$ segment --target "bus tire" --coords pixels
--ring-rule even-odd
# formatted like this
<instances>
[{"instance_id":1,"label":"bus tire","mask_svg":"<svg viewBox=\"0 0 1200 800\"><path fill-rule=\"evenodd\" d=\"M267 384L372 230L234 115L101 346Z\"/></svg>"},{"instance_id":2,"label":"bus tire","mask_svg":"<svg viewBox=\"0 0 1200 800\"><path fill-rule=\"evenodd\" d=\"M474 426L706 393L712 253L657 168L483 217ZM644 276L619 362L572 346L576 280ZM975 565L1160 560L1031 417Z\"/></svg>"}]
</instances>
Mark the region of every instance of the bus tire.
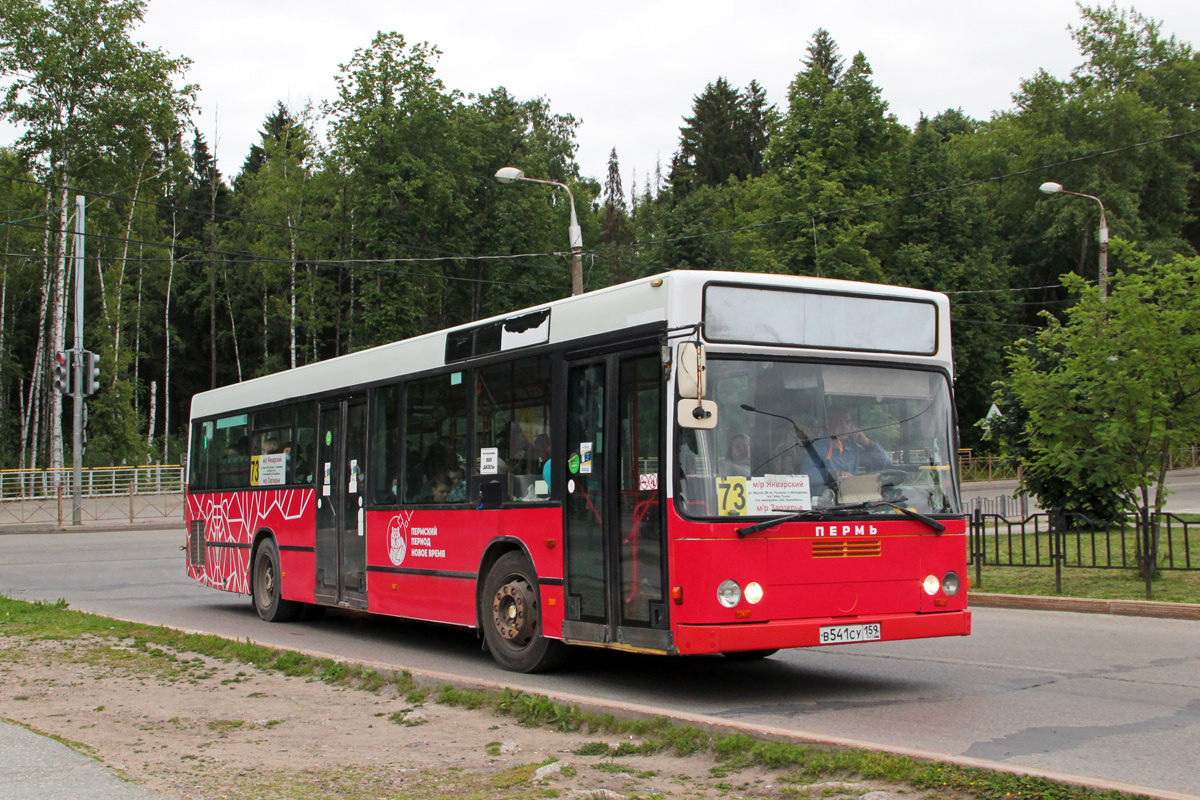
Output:
<instances>
[{"instance_id":1,"label":"bus tire","mask_svg":"<svg viewBox=\"0 0 1200 800\"><path fill-rule=\"evenodd\" d=\"M764 659L778 652L778 648L772 649L764 649L726 652L721 654L726 658L733 661L755 661Z\"/></svg>"},{"instance_id":2,"label":"bus tire","mask_svg":"<svg viewBox=\"0 0 1200 800\"><path fill-rule=\"evenodd\" d=\"M268 622L284 622L294 620L301 610L301 604L295 602L283 600L281 596L281 572L278 548L273 538L266 538L256 552L252 573L253 579L252 591L255 608L261 618Z\"/></svg>"},{"instance_id":3,"label":"bus tire","mask_svg":"<svg viewBox=\"0 0 1200 800\"><path fill-rule=\"evenodd\" d=\"M526 673L542 672L558 666L565 658L566 646L560 641L548 639L542 635L539 594L531 564L522 553L513 551L501 556L488 572L481 597L481 622L487 647L496 661L503 669Z\"/></svg>"}]
</instances>

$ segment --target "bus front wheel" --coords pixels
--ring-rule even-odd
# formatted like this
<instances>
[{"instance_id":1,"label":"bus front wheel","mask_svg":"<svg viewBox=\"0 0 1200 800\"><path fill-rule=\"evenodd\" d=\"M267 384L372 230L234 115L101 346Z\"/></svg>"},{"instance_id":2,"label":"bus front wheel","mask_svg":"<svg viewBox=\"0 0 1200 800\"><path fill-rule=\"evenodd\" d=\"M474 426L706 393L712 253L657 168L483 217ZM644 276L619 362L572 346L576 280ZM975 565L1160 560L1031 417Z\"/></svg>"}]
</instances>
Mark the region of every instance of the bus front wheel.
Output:
<instances>
[{"instance_id":1,"label":"bus front wheel","mask_svg":"<svg viewBox=\"0 0 1200 800\"><path fill-rule=\"evenodd\" d=\"M511 552L501 556L488 572L482 594L481 622L487 647L499 665L508 670L529 673L545 671L559 665L565 656L566 648L562 642L548 639L542 635L539 593L535 581L532 566L524 555L518 552Z\"/></svg>"},{"instance_id":2,"label":"bus front wheel","mask_svg":"<svg viewBox=\"0 0 1200 800\"><path fill-rule=\"evenodd\" d=\"M253 602L260 617L267 622L283 622L295 619L299 613L302 604L284 600L281 596L281 572L278 548L273 539L268 538L259 547L254 558L253 573Z\"/></svg>"}]
</instances>

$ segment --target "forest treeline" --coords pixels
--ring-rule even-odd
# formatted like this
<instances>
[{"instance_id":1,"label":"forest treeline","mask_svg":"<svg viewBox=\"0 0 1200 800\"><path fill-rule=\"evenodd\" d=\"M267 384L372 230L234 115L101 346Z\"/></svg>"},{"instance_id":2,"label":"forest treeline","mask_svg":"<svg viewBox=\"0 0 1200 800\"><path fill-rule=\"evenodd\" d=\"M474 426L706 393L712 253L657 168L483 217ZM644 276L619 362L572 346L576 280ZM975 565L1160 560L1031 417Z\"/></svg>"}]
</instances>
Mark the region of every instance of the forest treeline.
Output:
<instances>
[{"instance_id":1,"label":"forest treeline","mask_svg":"<svg viewBox=\"0 0 1200 800\"><path fill-rule=\"evenodd\" d=\"M1098 209L1091 200L1038 193L1045 180L1103 199L1115 243L1109 271L1136 268L1200 250L1200 56L1133 9L1083 6L1072 32L1080 63L1066 79L1041 71L1016 83L1012 107L979 121L953 108L909 122L891 115L864 52L845 57L824 29L797 47L797 69L786 96L773 103L757 82L738 88L719 76L697 93L669 162L626 176L614 149L602 180L582 175L575 160L577 120L540 98L517 99L501 86L478 96L447 87L437 75L438 48L382 31L338 69L335 95L311 106L267 108L261 134L236 175L221 175L197 123L197 86L187 83L188 59L146 47L132 37L145 12L145 0L0 0L0 113L22 133L0 151L0 219L4 221L0 281L0 468L61 465L72 404L52 389L50 359L73 342L74 197L86 197L85 347L101 354L101 390L89 400L88 465L179 461L192 393L569 295L567 203L549 189L504 187L492 177L504 165L572 186L583 230L585 288L592 289L669 269L715 269L813 275L916 286L952 296L960 432L973 447L1011 342L1040 328L1042 310L1061 315L1074 300L1060 281L1070 271L1095 282Z\"/></svg>"}]
</instances>

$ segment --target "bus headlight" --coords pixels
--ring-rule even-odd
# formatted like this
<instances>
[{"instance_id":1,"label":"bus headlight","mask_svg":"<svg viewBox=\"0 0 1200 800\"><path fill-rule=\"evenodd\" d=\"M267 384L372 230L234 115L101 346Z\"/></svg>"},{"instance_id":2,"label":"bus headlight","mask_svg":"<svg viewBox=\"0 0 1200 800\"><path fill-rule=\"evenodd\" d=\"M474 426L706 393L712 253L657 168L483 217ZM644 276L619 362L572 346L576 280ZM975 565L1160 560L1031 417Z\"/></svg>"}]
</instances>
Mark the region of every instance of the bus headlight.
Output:
<instances>
[{"instance_id":1,"label":"bus headlight","mask_svg":"<svg viewBox=\"0 0 1200 800\"><path fill-rule=\"evenodd\" d=\"M959 577L955 572L951 571L946 574L942 580L942 589L946 596L951 597L955 596L958 592L960 588L960 581Z\"/></svg>"},{"instance_id":2,"label":"bus headlight","mask_svg":"<svg viewBox=\"0 0 1200 800\"><path fill-rule=\"evenodd\" d=\"M743 593L746 602L753 605L758 603L762 600L764 592L762 586L757 582L750 582L745 588Z\"/></svg>"},{"instance_id":3,"label":"bus headlight","mask_svg":"<svg viewBox=\"0 0 1200 800\"><path fill-rule=\"evenodd\" d=\"M934 575L928 575L924 580L922 586L925 593L931 596L936 594L940 587L939 579Z\"/></svg>"},{"instance_id":4,"label":"bus headlight","mask_svg":"<svg viewBox=\"0 0 1200 800\"><path fill-rule=\"evenodd\" d=\"M734 608L740 602L742 594L740 587L734 580L725 580L719 586L717 592L718 601L726 608Z\"/></svg>"}]
</instances>

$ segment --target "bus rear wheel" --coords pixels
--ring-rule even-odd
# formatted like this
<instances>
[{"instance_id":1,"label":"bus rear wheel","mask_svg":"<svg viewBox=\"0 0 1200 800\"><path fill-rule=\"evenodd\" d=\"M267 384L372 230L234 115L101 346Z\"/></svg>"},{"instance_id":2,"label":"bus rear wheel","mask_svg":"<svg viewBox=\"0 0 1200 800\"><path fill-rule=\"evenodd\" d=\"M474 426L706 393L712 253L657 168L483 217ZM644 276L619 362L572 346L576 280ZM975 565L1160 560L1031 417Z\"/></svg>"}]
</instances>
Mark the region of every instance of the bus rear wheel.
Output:
<instances>
[{"instance_id":1,"label":"bus rear wheel","mask_svg":"<svg viewBox=\"0 0 1200 800\"><path fill-rule=\"evenodd\" d=\"M281 596L281 580L282 576L278 548L273 539L269 538L262 543L255 555L252 573L252 588L254 605L260 617L267 622L284 622L296 619L301 609L301 604L295 602L283 600Z\"/></svg>"},{"instance_id":2,"label":"bus rear wheel","mask_svg":"<svg viewBox=\"0 0 1200 800\"><path fill-rule=\"evenodd\" d=\"M539 593L535 581L532 566L524 555L518 552L511 552L501 556L488 572L481 597L481 622L487 647L499 665L508 670L527 673L542 672L558 666L565 657L566 647L562 642L548 639L542 635Z\"/></svg>"}]
</instances>

